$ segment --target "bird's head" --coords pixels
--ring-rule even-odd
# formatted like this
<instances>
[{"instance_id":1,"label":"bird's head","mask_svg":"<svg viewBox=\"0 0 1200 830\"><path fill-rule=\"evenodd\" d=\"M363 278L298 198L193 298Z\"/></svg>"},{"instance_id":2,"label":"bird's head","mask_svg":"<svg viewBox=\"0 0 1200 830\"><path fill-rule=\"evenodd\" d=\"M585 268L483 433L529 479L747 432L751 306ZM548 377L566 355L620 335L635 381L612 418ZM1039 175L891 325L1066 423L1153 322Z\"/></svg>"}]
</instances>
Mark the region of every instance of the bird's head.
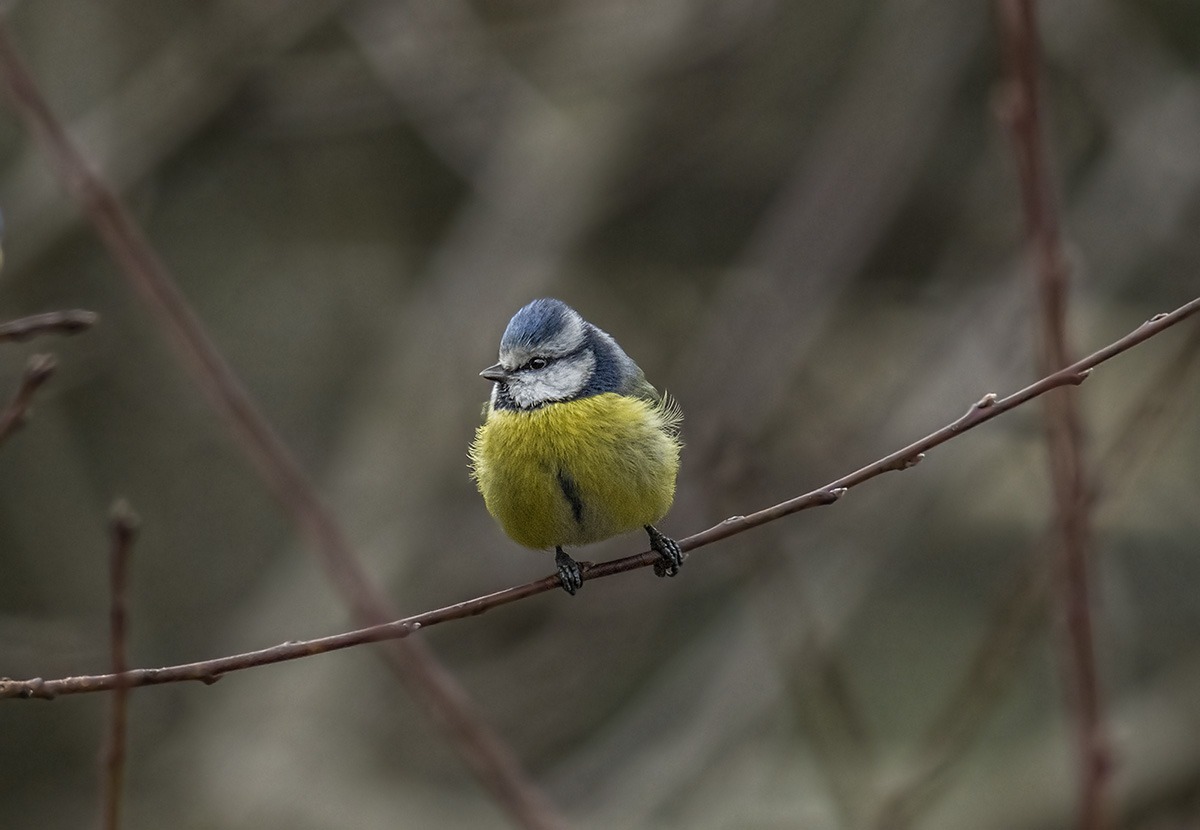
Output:
<instances>
[{"instance_id":1,"label":"bird's head","mask_svg":"<svg viewBox=\"0 0 1200 830\"><path fill-rule=\"evenodd\" d=\"M574 399L584 393L596 374L597 362L596 348L598 331L567 305L556 299L537 299L519 310L510 321L500 341L499 361L481 372L481 377L494 382L492 401L494 408L534 409L549 403Z\"/></svg>"}]
</instances>

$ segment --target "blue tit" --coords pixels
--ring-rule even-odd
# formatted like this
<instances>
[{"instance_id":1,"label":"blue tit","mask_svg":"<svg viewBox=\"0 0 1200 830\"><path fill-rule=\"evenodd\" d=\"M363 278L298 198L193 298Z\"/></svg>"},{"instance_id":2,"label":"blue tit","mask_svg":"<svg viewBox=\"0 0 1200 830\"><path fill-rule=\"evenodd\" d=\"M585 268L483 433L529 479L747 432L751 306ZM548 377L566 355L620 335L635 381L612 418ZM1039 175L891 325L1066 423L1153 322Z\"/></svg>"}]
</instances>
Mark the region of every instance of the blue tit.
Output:
<instances>
[{"instance_id":1,"label":"blue tit","mask_svg":"<svg viewBox=\"0 0 1200 830\"><path fill-rule=\"evenodd\" d=\"M500 341L499 362L479 373L494 384L483 422L470 449L473 475L489 512L516 543L535 549L555 548L557 571L563 588L572 595L582 586L582 570L563 547L586 545L643 527L659 557L654 570L660 576L675 576L683 558L678 544L653 526L665 516L673 500L681 446L677 433L682 414L672 399L658 393L610 335L584 320L575 310L555 299L537 299L519 310L511 319Z\"/></svg>"}]
</instances>

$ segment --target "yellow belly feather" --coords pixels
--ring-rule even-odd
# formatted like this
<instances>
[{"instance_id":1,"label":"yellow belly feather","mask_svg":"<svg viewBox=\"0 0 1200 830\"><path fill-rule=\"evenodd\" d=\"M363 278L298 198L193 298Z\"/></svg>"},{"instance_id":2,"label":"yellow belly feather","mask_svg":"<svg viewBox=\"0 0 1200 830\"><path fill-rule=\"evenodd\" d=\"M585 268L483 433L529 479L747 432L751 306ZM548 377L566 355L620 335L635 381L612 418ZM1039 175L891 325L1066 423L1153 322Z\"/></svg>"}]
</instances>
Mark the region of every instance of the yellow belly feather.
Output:
<instances>
[{"instance_id":1,"label":"yellow belly feather","mask_svg":"<svg viewBox=\"0 0 1200 830\"><path fill-rule=\"evenodd\" d=\"M610 393L548 405L532 411L493 410L478 430L470 452L474 475L487 507L514 542L539 549L589 544L654 523L664 517L673 500L680 445L674 433L679 416L672 406Z\"/></svg>"}]
</instances>

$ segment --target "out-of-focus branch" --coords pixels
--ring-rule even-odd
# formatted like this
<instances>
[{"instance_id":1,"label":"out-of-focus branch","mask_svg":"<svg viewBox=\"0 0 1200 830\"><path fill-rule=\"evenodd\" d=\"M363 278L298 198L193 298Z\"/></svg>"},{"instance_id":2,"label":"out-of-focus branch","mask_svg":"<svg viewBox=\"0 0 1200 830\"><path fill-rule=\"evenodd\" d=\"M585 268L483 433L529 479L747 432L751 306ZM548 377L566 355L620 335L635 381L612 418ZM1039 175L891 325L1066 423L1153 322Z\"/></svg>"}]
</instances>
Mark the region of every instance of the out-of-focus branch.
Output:
<instances>
[{"instance_id":1,"label":"out-of-focus branch","mask_svg":"<svg viewBox=\"0 0 1200 830\"><path fill-rule=\"evenodd\" d=\"M981 639L948 700L926 736L908 775L882 801L874 827L880 830L908 829L945 789L950 772L971 747L1044 620L1051 587L1046 559L1052 549L1054 535L1052 527L1034 544L1011 585L1006 588L985 636ZM1136 482L1135 462L1149 454L1149 444L1163 432L1162 421L1169 410L1178 408L1185 392L1192 390L1192 375L1200 361L1200 327L1193 327L1175 356L1163 365L1145 386L1137 404L1125 415L1112 440L1099 459L1098 469L1121 471L1106 488L1092 488L1089 505L1095 513L1118 498Z\"/></svg>"},{"instance_id":2,"label":"out-of-focus branch","mask_svg":"<svg viewBox=\"0 0 1200 830\"><path fill-rule=\"evenodd\" d=\"M682 350L675 391L703 396L715 374L722 377L725 395L711 402L712 411L705 419L723 434L692 434L689 447L716 462L731 451L728 431L754 443L788 413L783 401L788 384L779 380L794 376L811 354L846 292L899 215L926 156L936 147L938 122L945 118L985 27L986 13L975 3L891 0L872 4L871 22L854 48L854 71L816 131L805 140L795 168L764 217L738 263L725 277L709 304L709 318L692 328L692 340ZM777 357L756 371L741 362L737 355L770 352ZM919 38L924 47L916 53L911 49L911 38ZM747 399L757 403L751 411L742 406Z\"/></svg>"},{"instance_id":3,"label":"out-of-focus branch","mask_svg":"<svg viewBox=\"0 0 1200 830\"><path fill-rule=\"evenodd\" d=\"M211 684L229 672L298 659L363 644L403 638L421 629L453 620L464 619L559 587L559 577L555 575L424 613L383 624L308 641L290 642L253 652L165 668L132 670L120 676L112 674L46 680L39 678L24 680L0 679L0 698L54 698L60 695L111 690L118 685L143 686L195 680ZM745 516L734 516L711 528L678 541L682 550L692 551L802 510L836 502L851 488L890 471L906 470L920 461L928 451L1004 413L1063 386L1082 384L1093 368L1139 344L1200 311L1199 297L1170 313L1157 315L1129 334L1077 362L1003 398L988 393L961 417L919 440L816 490ZM581 563L585 582L653 565L659 554L649 551L599 564Z\"/></svg>"},{"instance_id":4,"label":"out-of-focus branch","mask_svg":"<svg viewBox=\"0 0 1200 830\"><path fill-rule=\"evenodd\" d=\"M52 354L36 354L29 359L17 392L4 410L0 412L0 444L26 422L36 392L49 378L58 366L56 360ZM25 340L45 333L74 334L90 328L98 318L94 312L79 310L70 310L35 315L0 324L0 342Z\"/></svg>"},{"instance_id":5,"label":"out-of-focus branch","mask_svg":"<svg viewBox=\"0 0 1200 830\"><path fill-rule=\"evenodd\" d=\"M1119 471L1101 486L1094 487L1090 498L1094 505L1102 499L1115 499L1129 488L1136 467L1148 454L1146 445L1172 428L1171 415L1179 413L1181 393L1197 389L1195 374L1200 364L1200 326L1192 329L1174 356L1162 365L1145 386L1149 393L1139 396L1137 403L1125 417L1114 441L1100 460L1099 469Z\"/></svg>"},{"instance_id":6,"label":"out-of-focus branch","mask_svg":"<svg viewBox=\"0 0 1200 830\"><path fill-rule=\"evenodd\" d=\"M99 318L95 312L83 310L65 310L34 315L0 324L0 342L25 340L45 334L54 334L71 335L85 331L93 326Z\"/></svg>"},{"instance_id":7,"label":"out-of-focus branch","mask_svg":"<svg viewBox=\"0 0 1200 830\"><path fill-rule=\"evenodd\" d=\"M261 476L320 555L328 575L361 625L378 625L395 616L358 561L334 515L208 337L162 261L121 200L78 152L14 47L5 25L0 21L0 80L12 104L44 149L72 196L79 202L129 283L140 295L196 382L257 468ZM447 734L455 748L499 804L524 828L549 828L563 825L542 793L532 784L509 748L487 724L456 680L440 665L422 642L394 642L381 652L388 663Z\"/></svg>"},{"instance_id":8,"label":"out-of-focus branch","mask_svg":"<svg viewBox=\"0 0 1200 830\"><path fill-rule=\"evenodd\" d=\"M16 394L4 410L0 412L0 443L2 443L14 432L23 425L28 416L36 391L53 373L57 365L54 356L49 354L36 354L29 359Z\"/></svg>"},{"instance_id":9,"label":"out-of-focus branch","mask_svg":"<svg viewBox=\"0 0 1200 830\"><path fill-rule=\"evenodd\" d=\"M1084 468L1082 428L1075 395L1066 389L1046 397L1045 420L1055 501L1061 610L1065 618L1064 665L1077 722L1080 797L1079 830L1099 830L1105 826L1105 796L1110 773L1110 757L1098 682L1089 583L1089 507ZM1039 48L1032 0L999 0L998 6L1007 80L1001 115L1010 130L1018 170L1028 238L1035 258L1040 317L1040 373L1045 374L1069 363L1066 328L1067 296L1069 270L1062 246L1056 196L1047 168L1039 115Z\"/></svg>"},{"instance_id":10,"label":"out-of-focus branch","mask_svg":"<svg viewBox=\"0 0 1200 830\"><path fill-rule=\"evenodd\" d=\"M216 0L188 5L185 22L164 38L87 110L72 115L67 131L119 193L143 180L224 112L262 70L329 20L347 0L254 0ZM37 146L19 151L5 171L5 209L20 226L21 244L8 252L8 263L15 276L79 224L82 213L60 197L53 179L45 177ZM6 3L3 8L11 15L16 4Z\"/></svg>"},{"instance_id":11,"label":"out-of-focus branch","mask_svg":"<svg viewBox=\"0 0 1200 830\"><path fill-rule=\"evenodd\" d=\"M113 507L110 522L111 549L110 570L110 636L112 672L118 677L123 677L128 668L127 649L127 600L128 566L139 520L125 502L119 500ZM108 738L102 762L102 790L101 827L105 830L119 830L126 752L127 712L129 684L119 681L114 690L110 709Z\"/></svg>"}]
</instances>

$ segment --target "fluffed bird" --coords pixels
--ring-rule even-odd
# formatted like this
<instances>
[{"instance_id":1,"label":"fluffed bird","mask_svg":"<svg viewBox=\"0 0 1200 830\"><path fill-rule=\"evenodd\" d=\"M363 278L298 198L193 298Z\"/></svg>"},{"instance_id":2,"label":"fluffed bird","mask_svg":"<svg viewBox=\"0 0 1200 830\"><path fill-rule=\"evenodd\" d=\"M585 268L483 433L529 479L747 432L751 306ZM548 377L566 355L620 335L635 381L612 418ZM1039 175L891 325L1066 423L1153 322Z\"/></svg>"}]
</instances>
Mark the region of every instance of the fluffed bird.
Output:
<instances>
[{"instance_id":1,"label":"fluffed bird","mask_svg":"<svg viewBox=\"0 0 1200 830\"><path fill-rule=\"evenodd\" d=\"M684 559L677 543L654 528L672 506L681 446L679 439L680 409L669 396L659 394L614 339L560 300L536 299L514 314L501 338L498 362L479 373L494 385L470 451L472 473L489 512L515 542L533 549L556 550L556 566L562 587L572 595L583 585L582 569L563 548L590 544L643 527L659 560L653 565L658 576L675 576Z\"/></svg>"}]
</instances>

